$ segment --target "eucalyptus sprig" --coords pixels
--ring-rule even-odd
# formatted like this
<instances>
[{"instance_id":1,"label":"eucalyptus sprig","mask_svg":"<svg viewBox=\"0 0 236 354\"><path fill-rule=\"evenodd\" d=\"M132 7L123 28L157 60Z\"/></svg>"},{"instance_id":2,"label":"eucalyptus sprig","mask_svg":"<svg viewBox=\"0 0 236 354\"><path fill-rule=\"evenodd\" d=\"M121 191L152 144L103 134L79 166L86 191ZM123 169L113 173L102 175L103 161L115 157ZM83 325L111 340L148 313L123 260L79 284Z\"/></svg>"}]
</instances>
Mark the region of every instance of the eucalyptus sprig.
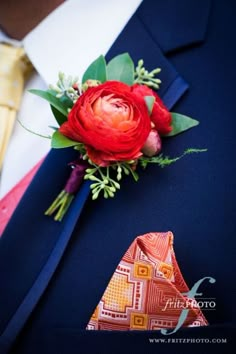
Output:
<instances>
[{"instance_id":1,"label":"eucalyptus sprig","mask_svg":"<svg viewBox=\"0 0 236 354\"><path fill-rule=\"evenodd\" d=\"M117 163L112 167L117 169L117 180L119 181L122 179L123 173L128 176L128 175L132 175L133 179L137 182L139 178L139 177L136 171L135 171L137 163L136 161L132 160L129 161Z\"/></svg>"},{"instance_id":2,"label":"eucalyptus sprig","mask_svg":"<svg viewBox=\"0 0 236 354\"><path fill-rule=\"evenodd\" d=\"M102 167L95 164L90 160L88 158L88 161L91 167L87 168L84 178L85 180L89 180L93 182L90 186L92 193L92 199L95 200L99 197L100 193L104 192L103 193L104 198L114 197L116 191L120 189L120 182L123 176L123 174L132 176L137 183L139 177L136 171L136 167L138 164L145 169L148 164L156 164L163 168L172 164L176 162L185 156L190 154L197 153L206 152L208 149L203 149L187 148L183 153L183 154L174 158L171 158L162 154L153 157L149 157L143 156L135 161L117 162L106 167ZM115 177L111 177L112 174Z\"/></svg>"},{"instance_id":3,"label":"eucalyptus sprig","mask_svg":"<svg viewBox=\"0 0 236 354\"><path fill-rule=\"evenodd\" d=\"M64 96L68 97L74 104L80 95L79 81L78 77L66 76L63 72L59 72L58 76L58 80L56 84L57 85L51 85L50 84L49 89L55 92L57 98L61 98Z\"/></svg>"},{"instance_id":4,"label":"eucalyptus sprig","mask_svg":"<svg viewBox=\"0 0 236 354\"><path fill-rule=\"evenodd\" d=\"M134 73L134 83L143 84L157 90L158 89L160 88L161 80L155 77L156 75L160 73L161 69L160 68L156 68L150 72L147 71L144 66L144 61L141 59L140 59Z\"/></svg>"},{"instance_id":5,"label":"eucalyptus sprig","mask_svg":"<svg viewBox=\"0 0 236 354\"><path fill-rule=\"evenodd\" d=\"M93 182L90 187L92 192L92 198L93 200L97 199L101 191L103 194L104 198L113 197L115 192L120 189L120 185L117 181L110 177L110 172L111 166L105 167L100 167L93 164L91 164L95 167L91 168L88 168L84 177L85 180L89 180Z\"/></svg>"},{"instance_id":6,"label":"eucalyptus sprig","mask_svg":"<svg viewBox=\"0 0 236 354\"><path fill-rule=\"evenodd\" d=\"M138 173L133 169L137 167L135 161L119 162L110 165L106 167L102 167L94 164L91 160L87 160L92 167L86 169L86 172L84 178L85 180L89 180L93 182L90 187L92 192L92 199L94 200L98 198L100 193L103 192L104 198L114 197L116 191L120 189L120 180L122 179L123 173L126 175L131 175L137 183L138 179Z\"/></svg>"}]
</instances>

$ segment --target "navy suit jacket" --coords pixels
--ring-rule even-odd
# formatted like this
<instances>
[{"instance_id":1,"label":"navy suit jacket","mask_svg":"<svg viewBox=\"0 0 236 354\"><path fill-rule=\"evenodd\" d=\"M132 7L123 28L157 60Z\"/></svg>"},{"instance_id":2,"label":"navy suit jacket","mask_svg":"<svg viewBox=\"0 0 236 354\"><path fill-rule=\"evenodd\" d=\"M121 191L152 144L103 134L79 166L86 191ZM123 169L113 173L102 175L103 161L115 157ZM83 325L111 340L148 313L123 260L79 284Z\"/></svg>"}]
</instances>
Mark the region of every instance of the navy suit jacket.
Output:
<instances>
[{"instance_id":1,"label":"navy suit jacket","mask_svg":"<svg viewBox=\"0 0 236 354\"><path fill-rule=\"evenodd\" d=\"M161 77L163 82L159 93L170 110L194 117L201 122L198 127L164 142L163 153L174 157L189 147L209 148L207 153L187 157L168 168L162 169L151 165L144 173L140 171L140 179L137 184L127 177L122 183L122 188L114 199L91 201L89 195L89 185L85 182L63 222L57 223L42 214L60 190L69 172L67 165L77 155L73 149L57 150L50 152L15 212L0 242L0 349L0 354L77 353L179 353L200 352L205 353L232 352L234 321L236 314L234 301L235 287L234 259L235 255L235 228L236 172L233 158L236 146L235 61L236 56L235 37L236 2L232 0L144 0L109 52L108 58L123 52L129 52L135 61L143 57L146 67L152 69L158 66L162 68ZM204 312L210 324L206 327L182 329L168 338L205 338L208 342L215 338L227 338L228 344L192 344L157 343L158 339L167 338L158 332L118 332L86 331L85 327L102 295L110 278L122 256L136 236L151 231L169 231L174 232L176 256L185 278L190 287L201 278L208 276L215 278L215 283L204 282L200 289L206 298L215 298L216 310ZM12 342L15 333L18 337Z\"/></svg>"}]
</instances>

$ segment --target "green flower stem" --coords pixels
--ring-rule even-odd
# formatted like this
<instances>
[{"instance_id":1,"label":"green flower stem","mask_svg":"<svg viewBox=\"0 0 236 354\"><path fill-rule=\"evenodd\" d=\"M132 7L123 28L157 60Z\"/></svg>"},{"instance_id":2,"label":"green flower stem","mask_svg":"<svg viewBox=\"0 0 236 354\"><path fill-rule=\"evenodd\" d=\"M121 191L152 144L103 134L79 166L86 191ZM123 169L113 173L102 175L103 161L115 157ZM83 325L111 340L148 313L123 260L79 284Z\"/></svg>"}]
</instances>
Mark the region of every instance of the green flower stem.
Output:
<instances>
[{"instance_id":1,"label":"green flower stem","mask_svg":"<svg viewBox=\"0 0 236 354\"><path fill-rule=\"evenodd\" d=\"M43 135L39 133L37 133L32 130L28 128L18 119L17 120L17 121L21 126L23 128L30 133L40 137L42 138L51 139L51 136L47 135Z\"/></svg>"},{"instance_id":2,"label":"green flower stem","mask_svg":"<svg viewBox=\"0 0 236 354\"><path fill-rule=\"evenodd\" d=\"M74 195L68 193L64 190L61 191L61 192L54 201L48 209L46 210L45 215L50 216L56 212L57 210L57 212L54 218L55 221L61 221L63 218L68 209L71 204L72 200L74 199Z\"/></svg>"}]
</instances>

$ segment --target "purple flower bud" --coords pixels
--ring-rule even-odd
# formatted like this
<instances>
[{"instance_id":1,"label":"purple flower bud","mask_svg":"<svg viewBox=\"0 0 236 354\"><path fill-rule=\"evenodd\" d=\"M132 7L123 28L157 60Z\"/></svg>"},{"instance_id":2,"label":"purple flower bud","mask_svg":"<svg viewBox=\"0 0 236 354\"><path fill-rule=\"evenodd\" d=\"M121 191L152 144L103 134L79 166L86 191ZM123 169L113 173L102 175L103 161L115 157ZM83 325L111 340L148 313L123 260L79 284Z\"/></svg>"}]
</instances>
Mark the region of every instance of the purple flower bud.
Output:
<instances>
[{"instance_id":1,"label":"purple flower bud","mask_svg":"<svg viewBox=\"0 0 236 354\"><path fill-rule=\"evenodd\" d=\"M74 194L78 191L80 186L83 181L86 169L89 167L89 164L85 161L80 158L79 159L69 164L71 167L72 165L72 170L70 176L67 181L66 186L65 184L64 190L68 193L73 195Z\"/></svg>"},{"instance_id":2,"label":"purple flower bud","mask_svg":"<svg viewBox=\"0 0 236 354\"><path fill-rule=\"evenodd\" d=\"M162 145L160 136L156 130L152 129L142 149L142 153L145 155L149 157L151 157L158 154L161 150Z\"/></svg>"}]
</instances>

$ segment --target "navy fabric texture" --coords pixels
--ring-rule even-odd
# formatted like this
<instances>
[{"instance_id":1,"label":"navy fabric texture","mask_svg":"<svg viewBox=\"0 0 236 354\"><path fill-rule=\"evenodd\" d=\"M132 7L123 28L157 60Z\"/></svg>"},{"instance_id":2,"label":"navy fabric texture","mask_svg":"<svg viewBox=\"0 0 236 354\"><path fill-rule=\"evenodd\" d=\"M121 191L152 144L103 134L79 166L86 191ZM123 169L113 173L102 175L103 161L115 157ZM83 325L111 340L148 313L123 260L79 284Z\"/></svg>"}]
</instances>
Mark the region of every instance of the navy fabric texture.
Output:
<instances>
[{"instance_id":1,"label":"navy fabric texture","mask_svg":"<svg viewBox=\"0 0 236 354\"><path fill-rule=\"evenodd\" d=\"M124 179L121 190L114 199L93 201L89 198L75 227L65 252L52 278L10 352L15 354L42 353L114 353L119 352L172 353L199 352L200 346L160 344L150 344L149 338L164 338L160 333L141 332L117 333L84 331L89 319L121 257L136 236L151 231L174 231L174 245L178 262L185 278L190 287L201 278L212 275L216 280L215 284L203 283L201 287L204 297L215 298L217 310L205 312L210 323L210 327L183 329L175 334L177 338L203 338L226 337L229 344L217 346L208 344L200 348L203 353L231 352L230 345L233 340L233 324L235 316L234 298L235 290L234 278L235 230L235 165L232 158L236 146L234 87L236 77L235 64L236 57L234 20L236 13L236 2L228 0L203 1L167 1L168 7L164 12L163 2L145 0L109 52L108 58L127 50L136 61L142 56L147 67L151 69L157 66L162 67L161 78L163 82L160 93L170 108L174 111L194 117L202 122L198 127L174 138L164 140L163 152L171 156L179 155L188 147L209 148L207 153L187 157L169 168L161 169L152 165L144 172L140 171L140 181L136 184L130 178ZM66 165L75 158L75 152L69 149L62 151L52 151L29 188L16 211L0 243L0 332L2 333L32 287L61 236L66 232L70 233L71 218L78 204L74 205L65 219L60 225L42 214L62 187L69 172ZM166 34L166 49L158 40L164 24L174 17L175 13L183 27L169 30ZM174 31L182 32L177 46ZM191 6L193 2L199 10L194 12ZM191 31L195 33L191 43L189 35ZM177 11L177 3L181 3L181 12ZM168 59L162 54L161 48L167 53ZM162 20L158 21L159 9Z\"/></svg>"}]
</instances>

